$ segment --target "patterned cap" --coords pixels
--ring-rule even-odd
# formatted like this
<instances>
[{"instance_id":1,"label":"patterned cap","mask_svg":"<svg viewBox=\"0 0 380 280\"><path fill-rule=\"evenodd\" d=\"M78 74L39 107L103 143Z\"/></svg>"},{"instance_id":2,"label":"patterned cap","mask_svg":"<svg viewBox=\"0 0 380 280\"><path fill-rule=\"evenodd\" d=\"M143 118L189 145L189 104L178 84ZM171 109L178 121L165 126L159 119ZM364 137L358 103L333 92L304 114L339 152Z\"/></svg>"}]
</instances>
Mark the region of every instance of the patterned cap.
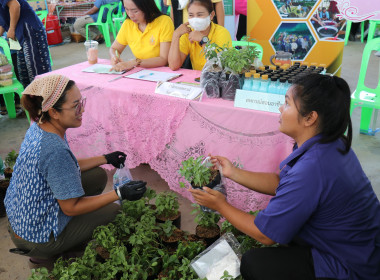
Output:
<instances>
[{"instance_id":1,"label":"patterned cap","mask_svg":"<svg viewBox=\"0 0 380 280\"><path fill-rule=\"evenodd\" d=\"M42 108L42 112L45 112L52 108L61 96L67 85L70 79L62 75L54 74L55 75L50 75L35 79L31 84L27 86L23 93L23 94L37 96L43 96Z\"/></svg>"}]
</instances>

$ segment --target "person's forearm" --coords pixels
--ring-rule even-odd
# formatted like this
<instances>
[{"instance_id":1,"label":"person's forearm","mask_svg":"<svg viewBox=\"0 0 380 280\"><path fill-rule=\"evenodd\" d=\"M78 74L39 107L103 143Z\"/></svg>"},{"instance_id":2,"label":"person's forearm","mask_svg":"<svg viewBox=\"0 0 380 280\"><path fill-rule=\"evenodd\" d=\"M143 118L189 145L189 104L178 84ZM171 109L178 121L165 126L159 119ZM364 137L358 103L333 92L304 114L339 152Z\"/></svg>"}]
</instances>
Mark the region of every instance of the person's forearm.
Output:
<instances>
[{"instance_id":1,"label":"person's forearm","mask_svg":"<svg viewBox=\"0 0 380 280\"><path fill-rule=\"evenodd\" d=\"M279 176L274 173L266 173L246 171L246 170L236 168L230 179L248 188L260 193L271 195L275 195L275 192L279 183Z\"/></svg>"},{"instance_id":2,"label":"person's forearm","mask_svg":"<svg viewBox=\"0 0 380 280\"><path fill-rule=\"evenodd\" d=\"M271 245L275 243L275 242L262 233L257 227L254 223L255 216L240 210L232 206L228 202L224 201L216 210L225 218L236 228L242 232L253 238L263 244L267 245Z\"/></svg>"},{"instance_id":3,"label":"person's forearm","mask_svg":"<svg viewBox=\"0 0 380 280\"><path fill-rule=\"evenodd\" d=\"M69 207L61 207L61 208L65 215L70 216L76 216L81 215L92 212L101 208L113 202L118 200L119 198L114 190L95 196L87 196L78 198L75 203L74 203ZM60 203L58 204L65 203L65 201L57 201Z\"/></svg>"},{"instance_id":4,"label":"person's forearm","mask_svg":"<svg viewBox=\"0 0 380 280\"><path fill-rule=\"evenodd\" d=\"M16 30L17 24L19 20L20 14L20 4L16 1L12 1L9 6L10 22L9 29L11 29Z\"/></svg>"},{"instance_id":5,"label":"person's forearm","mask_svg":"<svg viewBox=\"0 0 380 280\"><path fill-rule=\"evenodd\" d=\"M215 9L217 20L217 24L223 26L224 26L225 18L225 14L223 1L219 1L221 2L216 3Z\"/></svg>"},{"instance_id":6,"label":"person's forearm","mask_svg":"<svg viewBox=\"0 0 380 280\"><path fill-rule=\"evenodd\" d=\"M82 159L78 159L78 161L80 168L82 172L104 164L107 164L107 162L104 156L96 156L98 157L94 157Z\"/></svg>"},{"instance_id":7,"label":"person's forearm","mask_svg":"<svg viewBox=\"0 0 380 280\"><path fill-rule=\"evenodd\" d=\"M152 57L154 58L145 59L141 60L139 67L147 68L151 68L165 66L168 64L168 59L163 57Z\"/></svg>"},{"instance_id":8,"label":"person's forearm","mask_svg":"<svg viewBox=\"0 0 380 280\"><path fill-rule=\"evenodd\" d=\"M168 63L171 70L176 70L180 68L182 64L181 63L181 54L179 46L179 42L180 36L176 35L173 35L172 41L168 57Z\"/></svg>"},{"instance_id":9,"label":"person's forearm","mask_svg":"<svg viewBox=\"0 0 380 280\"><path fill-rule=\"evenodd\" d=\"M92 7L92 8L85 13L85 15L90 15L94 14L99 11L99 8L95 6Z\"/></svg>"}]
</instances>

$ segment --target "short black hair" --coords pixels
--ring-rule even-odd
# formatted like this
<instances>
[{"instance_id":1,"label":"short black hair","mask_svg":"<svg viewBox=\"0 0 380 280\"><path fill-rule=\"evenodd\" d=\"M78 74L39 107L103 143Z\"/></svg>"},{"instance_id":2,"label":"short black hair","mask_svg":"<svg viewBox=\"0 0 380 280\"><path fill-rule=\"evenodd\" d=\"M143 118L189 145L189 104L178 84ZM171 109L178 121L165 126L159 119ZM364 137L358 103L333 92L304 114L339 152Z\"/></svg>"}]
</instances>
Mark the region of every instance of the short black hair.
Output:
<instances>
[{"instance_id":1,"label":"short black hair","mask_svg":"<svg viewBox=\"0 0 380 280\"><path fill-rule=\"evenodd\" d=\"M134 3L138 8L140 10L144 13L146 22L149 23L153 22L156 18L162 15L163 15L161 11L158 8L154 0L132 0Z\"/></svg>"},{"instance_id":2,"label":"short black hair","mask_svg":"<svg viewBox=\"0 0 380 280\"><path fill-rule=\"evenodd\" d=\"M347 153L350 149L352 141L352 124L350 115L351 95L350 89L346 81L340 77L328 75L316 74L310 74L296 78L293 84L294 101L298 101L297 108L300 114L305 117L313 111L317 112L319 120L319 133L323 134L320 142L325 143L332 142L340 138L342 139L345 145L345 150L340 152ZM344 134L347 130L347 135Z\"/></svg>"}]
</instances>

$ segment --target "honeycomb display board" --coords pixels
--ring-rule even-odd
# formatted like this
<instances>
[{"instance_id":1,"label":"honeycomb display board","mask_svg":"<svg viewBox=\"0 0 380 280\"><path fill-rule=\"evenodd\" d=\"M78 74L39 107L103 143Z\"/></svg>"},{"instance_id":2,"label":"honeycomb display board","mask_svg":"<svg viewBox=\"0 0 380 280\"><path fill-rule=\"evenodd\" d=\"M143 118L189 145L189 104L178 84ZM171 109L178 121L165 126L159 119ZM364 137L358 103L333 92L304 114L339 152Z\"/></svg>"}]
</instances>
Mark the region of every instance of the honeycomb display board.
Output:
<instances>
[{"instance_id":1,"label":"honeycomb display board","mask_svg":"<svg viewBox=\"0 0 380 280\"><path fill-rule=\"evenodd\" d=\"M248 35L263 47L264 52L263 61L264 65L270 65L270 57L278 51L284 51L292 54L292 61L326 64L328 72L336 75L340 75L343 54L345 30L345 18L338 18L339 13L332 13L328 15L324 12L329 10L331 3L337 1L321 0L308 0L304 1L288 0L248 0L247 5L248 10L247 25Z\"/></svg>"}]
</instances>

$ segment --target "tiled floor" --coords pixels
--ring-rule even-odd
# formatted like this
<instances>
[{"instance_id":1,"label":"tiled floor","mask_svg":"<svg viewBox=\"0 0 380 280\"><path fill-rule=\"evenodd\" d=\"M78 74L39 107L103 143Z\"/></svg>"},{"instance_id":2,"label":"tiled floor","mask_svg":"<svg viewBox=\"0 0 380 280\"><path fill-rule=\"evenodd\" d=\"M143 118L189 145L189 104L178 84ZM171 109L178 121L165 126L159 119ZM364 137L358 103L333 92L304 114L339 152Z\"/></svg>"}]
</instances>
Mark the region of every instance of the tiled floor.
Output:
<instances>
[{"instance_id":1,"label":"tiled floor","mask_svg":"<svg viewBox=\"0 0 380 280\"><path fill-rule=\"evenodd\" d=\"M358 131L360 112L358 108L353 115L353 124L354 130L353 149L357 154L367 175L370 179L379 198L380 196L380 133L375 136L360 135ZM7 231L7 222L6 218L0 218L0 279L3 280L27 279L30 274L30 266L27 259L29 258L9 253L9 249L14 248ZM3 159L7 153L13 149L18 151L28 126L26 117L14 119L0 118L0 155ZM359 42L350 42L345 48L343 59L342 72L341 76L346 79L353 91L357 82L361 59L361 55L364 45ZM84 61L86 58L84 45L80 43L71 43L50 48L54 64L53 69L56 69ZM132 175L137 179L141 179L147 181L150 186L159 191L168 189L166 182L160 178L158 174L146 165L142 165L132 170ZM181 203L182 219L182 226L185 230L192 231L194 230L193 218L190 214L191 207L189 201L185 199L180 199ZM378 57L373 56L371 60L370 71L371 75L368 79L368 85L376 85L378 81L379 61ZM109 58L108 51L104 44L100 45L99 54L100 58ZM123 54L124 58L130 57L131 53ZM112 178L112 172L109 172L109 179ZM109 180L108 189L111 185L111 180Z\"/></svg>"}]
</instances>

